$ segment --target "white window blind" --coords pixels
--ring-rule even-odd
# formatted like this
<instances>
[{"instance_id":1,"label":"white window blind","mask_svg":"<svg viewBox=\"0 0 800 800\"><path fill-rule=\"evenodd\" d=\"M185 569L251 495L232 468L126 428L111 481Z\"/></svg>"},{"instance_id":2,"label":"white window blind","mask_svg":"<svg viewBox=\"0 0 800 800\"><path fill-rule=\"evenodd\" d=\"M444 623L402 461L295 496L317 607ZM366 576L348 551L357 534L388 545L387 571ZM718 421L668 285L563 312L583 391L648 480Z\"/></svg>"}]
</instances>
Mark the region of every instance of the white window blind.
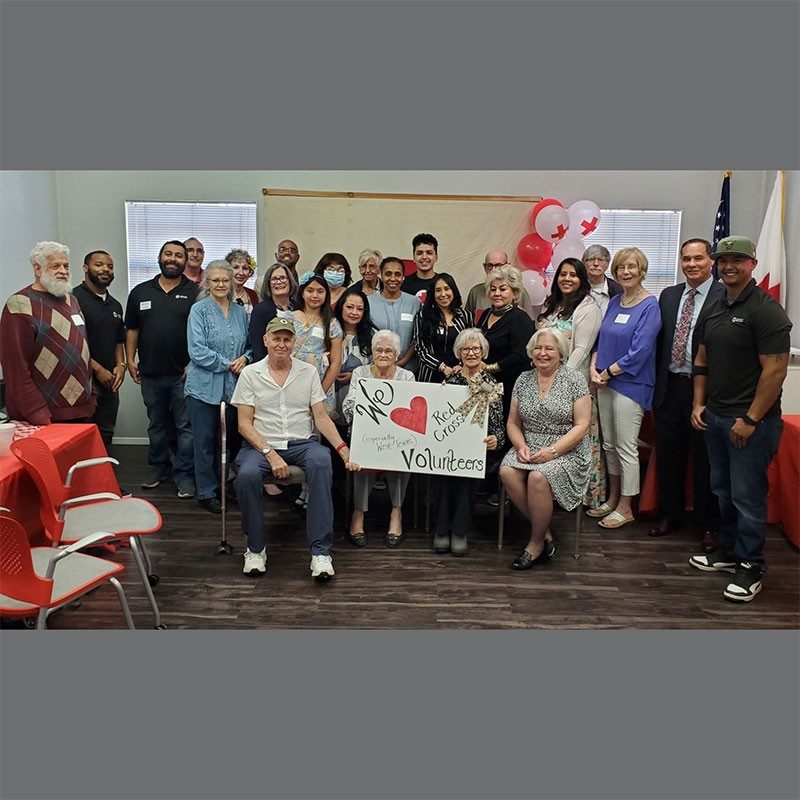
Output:
<instances>
[{"instance_id":1,"label":"white window blind","mask_svg":"<svg viewBox=\"0 0 800 800\"><path fill-rule=\"evenodd\" d=\"M643 286L657 296L661 290L677 283L681 210L652 210L602 209L600 222L595 232L584 240L586 247L597 244L605 246L610 252L612 259L617 251L626 247L637 247L644 252L648 260L648 272ZM556 268L552 267L548 271L548 283Z\"/></svg>"},{"instance_id":2,"label":"white window blind","mask_svg":"<svg viewBox=\"0 0 800 800\"><path fill-rule=\"evenodd\" d=\"M128 258L128 283L130 288L158 274L158 253L164 243L170 240L184 241L194 236L202 242L205 250L204 267L214 260L223 258L234 248L246 249L257 261L256 242L256 203L164 202L125 201ZM252 286L256 280L254 275L246 285Z\"/></svg>"}]
</instances>

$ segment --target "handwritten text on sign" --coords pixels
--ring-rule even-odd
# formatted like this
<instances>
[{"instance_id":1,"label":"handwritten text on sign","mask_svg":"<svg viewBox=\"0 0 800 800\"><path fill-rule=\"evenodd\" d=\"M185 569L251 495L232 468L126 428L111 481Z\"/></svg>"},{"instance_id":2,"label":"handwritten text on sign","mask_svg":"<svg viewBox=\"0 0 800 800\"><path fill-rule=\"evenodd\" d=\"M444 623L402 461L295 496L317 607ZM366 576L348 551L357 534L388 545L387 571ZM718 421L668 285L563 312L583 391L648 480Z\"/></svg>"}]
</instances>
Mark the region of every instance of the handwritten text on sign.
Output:
<instances>
[{"instance_id":1,"label":"handwritten text on sign","mask_svg":"<svg viewBox=\"0 0 800 800\"><path fill-rule=\"evenodd\" d=\"M466 419L456 410L470 397L467 387L374 379L357 380L352 430L351 459L366 468L427 474L455 475L478 478L484 476L486 463L486 419L481 426L472 423L472 413Z\"/></svg>"}]
</instances>

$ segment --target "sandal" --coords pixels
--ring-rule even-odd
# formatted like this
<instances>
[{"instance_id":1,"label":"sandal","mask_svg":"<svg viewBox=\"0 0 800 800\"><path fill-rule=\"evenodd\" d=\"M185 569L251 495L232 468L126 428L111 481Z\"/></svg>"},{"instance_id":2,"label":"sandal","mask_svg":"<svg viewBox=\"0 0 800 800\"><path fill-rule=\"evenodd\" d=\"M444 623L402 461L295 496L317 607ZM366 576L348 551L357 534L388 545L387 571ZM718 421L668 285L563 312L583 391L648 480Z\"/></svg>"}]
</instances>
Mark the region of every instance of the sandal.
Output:
<instances>
[{"instance_id":1,"label":"sandal","mask_svg":"<svg viewBox=\"0 0 800 800\"><path fill-rule=\"evenodd\" d=\"M635 517L631 516L630 518L624 517L620 512L614 511L597 523L600 527L613 530L622 527L635 521Z\"/></svg>"},{"instance_id":2,"label":"sandal","mask_svg":"<svg viewBox=\"0 0 800 800\"><path fill-rule=\"evenodd\" d=\"M594 518L601 518L606 516L612 512L615 509L606 502L605 501L602 505L595 509L590 509L586 511L586 516Z\"/></svg>"}]
</instances>

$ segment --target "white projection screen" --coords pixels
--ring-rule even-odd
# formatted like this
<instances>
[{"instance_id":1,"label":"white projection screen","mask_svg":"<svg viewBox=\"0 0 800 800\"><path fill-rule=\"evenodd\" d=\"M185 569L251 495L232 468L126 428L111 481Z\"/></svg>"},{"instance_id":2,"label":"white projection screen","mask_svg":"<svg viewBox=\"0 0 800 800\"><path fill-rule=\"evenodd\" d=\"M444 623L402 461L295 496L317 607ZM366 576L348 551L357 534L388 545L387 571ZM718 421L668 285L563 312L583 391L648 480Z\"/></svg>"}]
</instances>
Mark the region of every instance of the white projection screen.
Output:
<instances>
[{"instance_id":1,"label":"white projection screen","mask_svg":"<svg viewBox=\"0 0 800 800\"><path fill-rule=\"evenodd\" d=\"M540 197L385 194L305 191L264 188L259 209L259 237L263 249L259 259L259 277L273 261L276 243L285 238L297 241L300 251L299 274L312 269L325 252L339 252L346 256L354 273L353 281L360 279L356 267L359 253L366 248L379 250L383 255L411 259L411 240L418 232L432 233L440 243L436 272L448 272L454 276L463 294L484 277L482 265L485 254L491 250L506 250L512 264L519 266L516 259L517 242L532 230L529 213Z\"/></svg>"}]
</instances>

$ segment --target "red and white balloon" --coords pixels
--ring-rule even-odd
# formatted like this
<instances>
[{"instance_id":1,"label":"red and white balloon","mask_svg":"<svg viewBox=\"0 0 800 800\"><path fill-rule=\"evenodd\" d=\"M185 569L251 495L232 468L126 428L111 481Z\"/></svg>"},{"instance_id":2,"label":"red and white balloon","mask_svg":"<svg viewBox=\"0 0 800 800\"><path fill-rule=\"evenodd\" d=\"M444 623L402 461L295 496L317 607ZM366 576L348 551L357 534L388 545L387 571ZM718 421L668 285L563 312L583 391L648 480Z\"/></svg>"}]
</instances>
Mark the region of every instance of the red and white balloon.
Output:
<instances>
[{"instance_id":1,"label":"red and white balloon","mask_svg":"<svg viewBox=\"0 0 800 800\"><path fill-rule=\"evenodd\" d=\"M554 268L558 267L564 259L569 258L581 259L585 250L585 245L580 239L569 236L556 245L553 251L552 258L552 264Z\"/></svg>"},{"instance_id":2,"label":"red and white balloon","mask_svg":"<svg viewBox=\"0 0 800 800\"><path fill-rule=\"evenodd\" d=\"M569 224L569 232L571 237L578 239L589 236L596 231L598 225L600 220L600 209L598 205L592 201L588 200L579 200L569 206L568 210Z\"/></svg>"},{"instance_id":3,"label":"red and white balloon","mask_svg":"<svg viewBox=\"0 0 800 800\"><path fill-rule=\"evenodd\" d=\"M541 209L534 220L534 227L536 231L544 240L554 244L564 239L570 225L570 220L568 212L562 205L555 205L551 204Z\"/></svg>"}]
</instances>

